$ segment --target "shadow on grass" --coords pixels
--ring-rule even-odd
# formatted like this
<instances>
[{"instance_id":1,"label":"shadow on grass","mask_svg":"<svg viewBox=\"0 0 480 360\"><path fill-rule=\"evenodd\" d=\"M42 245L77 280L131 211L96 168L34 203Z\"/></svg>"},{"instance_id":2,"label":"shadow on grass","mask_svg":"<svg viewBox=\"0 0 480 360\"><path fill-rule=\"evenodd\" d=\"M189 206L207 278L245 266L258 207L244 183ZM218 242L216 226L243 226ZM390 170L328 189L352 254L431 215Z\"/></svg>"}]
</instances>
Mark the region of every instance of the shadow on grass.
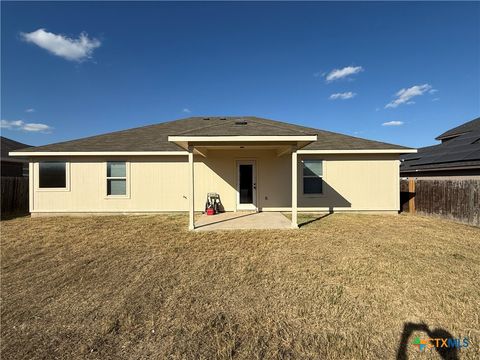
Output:
<instances>
[{"instance_id":1,"label":"shadow on grass","mask_svg":"<svg viewBox=\"0 0 480 360\"><path fill-rule=\"evenodd\" d=\"M299 224L298 225L299 228L303 227L312 223L316 222L325 218L333 213L334 212L328 212L330 213L323 214L319 216L305 221Z\"/></svg>"},{"instance_id":2,"label":"shadow on grass","mask_svg":"<svg viewBox=\"0 0 480 360\"><path fill-rule=\"evenodd\" d=\"M0 219L3 221L4 220L11 220L17 218L25 217L29 217L30 215L30 213L21 212L13 213L3 213L3 211L0 215Z\"/></svg>"},{"instance_id":3,"label":"shadow on grass","mask_svg":"<svg viewBox=\"0 0 480 360\"><path fill-rule=\"evenodd\" d=\"M417 351L426 351L420 349L420 339L416 339L416 341L408 343L413 332L418 331L426 333L430 339L443 339L447 341L446 339L453 339L453 335L446 330L441 328L430 330L428 326L424 323L411 323L409 322L404 324L402 335L397 352L397 360L408 360L407 351L407 347L409 346L419 345ZM457 347L452 347L440 346L443 345L442 341L439 341L440 345L435 347L435 349L442 359L449 360L457 360L459 359ZM436 344L434 343L428 342L431 344Z\"/></svg>"}]
</instances>

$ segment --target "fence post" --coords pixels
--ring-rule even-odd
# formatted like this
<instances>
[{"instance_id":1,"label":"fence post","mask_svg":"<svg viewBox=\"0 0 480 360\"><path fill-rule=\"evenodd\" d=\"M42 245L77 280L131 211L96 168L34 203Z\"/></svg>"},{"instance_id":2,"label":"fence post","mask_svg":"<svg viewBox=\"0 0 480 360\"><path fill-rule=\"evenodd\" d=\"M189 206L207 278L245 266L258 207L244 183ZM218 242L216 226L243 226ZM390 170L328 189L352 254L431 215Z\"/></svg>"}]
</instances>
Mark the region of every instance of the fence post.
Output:
<instances>
[{"instance_id":1,"label":"fence post","mask_svg":"<svg viewBox=\"0 0 480 360\"><path fill-rule=\"evenodd\" d=\"M409 212L413 214L414 212L415 214L415 179L413 178L409 178L408 188L409 194L409 202L408 200L409 208Z\"/></svg>"}]
</instances>

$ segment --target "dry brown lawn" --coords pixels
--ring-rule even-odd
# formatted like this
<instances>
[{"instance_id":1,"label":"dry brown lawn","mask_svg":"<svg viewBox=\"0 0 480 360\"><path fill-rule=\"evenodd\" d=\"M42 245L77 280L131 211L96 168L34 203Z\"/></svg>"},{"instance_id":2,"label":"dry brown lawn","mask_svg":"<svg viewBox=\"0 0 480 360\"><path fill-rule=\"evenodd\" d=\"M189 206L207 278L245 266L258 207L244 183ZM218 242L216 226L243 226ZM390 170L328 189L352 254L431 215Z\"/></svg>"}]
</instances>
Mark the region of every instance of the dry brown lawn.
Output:
<instances>
[{"instance_id":1,"label":"dry brown lawn","mask_svg":"<svg viewBox=\"0 0 480 360\"><path fill-rule=\"evenodd\" d=\"M401 347L399 358L430 359L439 358L434 350L422 354L411 343L415 336L426 337L446 331L456 338L469 337L470 346L457 352L460 359L479 358L480 258L480 229L441 220L412 216L350 215L335 214L313 222L299 230L214 232L187 232L185 216L146 216L67 218L20 218L1 222L1 359L66 358L109 359L167 358L172 359L393 359ZM400 345L405 326L418 330L404 334L404 347Z\"/></svg>"}]
</instances>

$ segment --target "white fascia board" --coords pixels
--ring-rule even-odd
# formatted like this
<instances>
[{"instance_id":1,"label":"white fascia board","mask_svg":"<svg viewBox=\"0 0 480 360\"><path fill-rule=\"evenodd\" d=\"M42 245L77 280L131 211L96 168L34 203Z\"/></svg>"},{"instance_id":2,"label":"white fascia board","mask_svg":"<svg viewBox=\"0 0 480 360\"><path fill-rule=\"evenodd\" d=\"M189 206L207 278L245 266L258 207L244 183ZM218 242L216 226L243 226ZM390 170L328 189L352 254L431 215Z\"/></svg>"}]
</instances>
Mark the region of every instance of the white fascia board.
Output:
<instances>
[{"instance_id":1,"label":"white fascia board","mask_svg":"<svg viewBox=\"0 0 480 360\"><path fill-rule=\"evenodd\" d=\"M363 150L298 150L298 154L306 155L309 154L383 154L387 153L392 154L417 153L417 149L367 149Z\"/></svg>"},{"instance_id":2,"label":"white fascia board","mask_svg":"<svg viewBox=\"0 0 480 360\"><path fill-rule=\"evenodd\" d=\"M267 142L284 141L317 141L317 135L307 135L305 136L169 136L167 141L174 142L239 142L258 142L263 141Z\"/></svg>"},{"instance_id":3,"label":"white fascia board","mask_svg":"<svg viewBox=\"0 0 480 360\"><path fill-rule=\"evenodd\" d=\"M14 151L9 153L10 156L179 156L177 155L184 156L188 155L188 151L108 151L86 152L51 152L47 151L37 152L16 152Z\"/></svg>"}]
</instances>

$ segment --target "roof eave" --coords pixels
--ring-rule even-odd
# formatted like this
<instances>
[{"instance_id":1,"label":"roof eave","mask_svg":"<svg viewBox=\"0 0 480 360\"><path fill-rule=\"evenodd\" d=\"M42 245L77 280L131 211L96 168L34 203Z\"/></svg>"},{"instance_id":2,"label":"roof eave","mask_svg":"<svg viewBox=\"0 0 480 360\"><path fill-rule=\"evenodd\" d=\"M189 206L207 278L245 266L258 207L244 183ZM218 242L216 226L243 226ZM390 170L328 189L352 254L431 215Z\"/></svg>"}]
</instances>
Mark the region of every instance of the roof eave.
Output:
<instances>
[{"instance_id":1,"label":"roof eave","mask_svg":"<svg viewBox=\"0 0 480 360\"><path fill-rule=\"evenodd\" d=\"M188 155L187 151L180 150L178 151L55 151L34 151L10 152L9 154L10 156L23 157L48 156L169 156Z\"/></svg>"},{"instance_id":2,"label":"roof eave","mask_svg":"<svg viewBox=\"0 0 480 360\"><path fill-rule=\"evenodd\" d=\"M440 141L444 140L451 139L470 132L471 131L466 131L462 132L449 134L442 134L439 136L434 139Z\"/></svg>"},{"instance_id":3,"label":"roof eave","mask_svg":"<svg viewBox=\"0 0 480 360\"><path fill-rule=\"evenodd\" d=\"M421 168L411 169L405 169L399 171L402 173L409 173L424 172L428 172L450 170L465 170L476 169L480 169L480 165L473 165L469 166L453 166L449 167L447 166L439 167Z\"/></svg>"},{"instance_id":4,"label":"roof eave","mask_svg":"<svg viewBox=\"0 0 480 360\"><path fill-rule=\"evenodd\" d=\"M405 148L407 149L353 149L341 150L342 149L335 150L299 150L298 153L301 154L396 154L413 153L417 153L417 149Z\"/></svg>"}]
</instances>

